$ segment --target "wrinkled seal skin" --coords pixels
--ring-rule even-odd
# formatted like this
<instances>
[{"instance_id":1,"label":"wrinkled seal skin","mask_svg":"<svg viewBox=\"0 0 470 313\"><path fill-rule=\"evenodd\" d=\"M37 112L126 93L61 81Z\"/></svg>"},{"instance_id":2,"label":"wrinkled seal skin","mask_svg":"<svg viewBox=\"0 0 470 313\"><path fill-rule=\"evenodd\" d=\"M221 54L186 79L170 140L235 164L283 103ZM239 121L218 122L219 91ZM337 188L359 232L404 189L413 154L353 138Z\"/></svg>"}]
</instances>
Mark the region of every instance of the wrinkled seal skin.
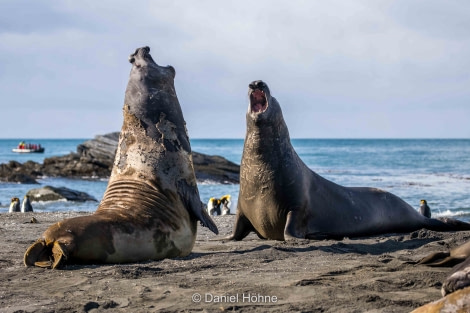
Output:
<instances>
[{"instance_id":1,"label":"wrinkled seal skin","mask_svg":"<svg viewBox=\"0 0 470 313\"><path fill-rule=\"evenodd\" d=\"M400 198L390 193L374 188L351 188L340 186L316 174L303 163L291 145L288 129L284 121L280 106L276 99L271 96L268 86L262 81L254 81L249 86L250 103L246 117L247 121L247 129L240 171L240 188L236 219L233 234L225 239L232 240L241 240L254 230L260 238L279 240L285 240L295 238L322 239L340 239L344 237L366 236L370 235L395 232L408 232L423 228L438 230L447 230L470 229L470 224L452 220L441 221L424 217Z\"/></svg>"},{"instance_id":2,"label":"wrinkled seal skin","mask_svg":"<svg viewBox=\"0 0 470 313\"><path fill-rule=\"evenodd\" d=\"M174 87L175 70L171 66L163 67L156 64L150 55L148 47L138 48L129 58L132 68L125 96L125 102L123 110L124 120L114 164L107 188L98 209L93 215L68 219L57 223L48 228L40 239L25 252L24 265L56 268L65 263L121 263L168 258L188 255L194 245L198 220L214 232L218 233L216 226L207 214L199 197L193 166L190 145L183 116Z\"/></svg>"}]
</instances>

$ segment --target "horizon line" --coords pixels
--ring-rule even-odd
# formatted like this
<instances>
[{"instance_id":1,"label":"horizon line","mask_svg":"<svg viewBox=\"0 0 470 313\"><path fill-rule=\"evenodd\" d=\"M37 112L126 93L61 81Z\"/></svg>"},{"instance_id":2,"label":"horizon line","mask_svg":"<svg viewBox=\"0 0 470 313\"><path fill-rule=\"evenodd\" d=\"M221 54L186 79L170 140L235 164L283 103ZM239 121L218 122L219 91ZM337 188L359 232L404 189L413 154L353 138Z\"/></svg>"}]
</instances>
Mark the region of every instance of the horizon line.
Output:
<instances>
[{"instance_id":1,"label":"horizon line","mask_svg":"<svg viewBox=\"0 0 470 313\"><path fill-rule=\"evenodd\" d=\"M465 140L470 139L470 137L291 137L290 140ZM95 138L95 137L30 137L0 137L0 140L18 140L22 141L33 140L91 140ZM190 142L192 140L244 140L244 137L203 137L195 137L189 138Z\"/></svg>"}]
</instances>

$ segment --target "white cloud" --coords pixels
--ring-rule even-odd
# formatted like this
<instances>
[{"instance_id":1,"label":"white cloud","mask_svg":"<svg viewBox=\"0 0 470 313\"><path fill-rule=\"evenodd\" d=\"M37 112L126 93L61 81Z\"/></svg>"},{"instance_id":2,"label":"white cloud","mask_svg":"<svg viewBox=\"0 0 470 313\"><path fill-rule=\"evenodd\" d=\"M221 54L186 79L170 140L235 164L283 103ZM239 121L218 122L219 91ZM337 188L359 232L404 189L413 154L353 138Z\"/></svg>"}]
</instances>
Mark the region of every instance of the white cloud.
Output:
<instances>
[{"instance_id":1,"label":"white cloud","mask_svg":"<svg viewBox=\"0 0 470 313\"><path fill-rule=\"evenodd\" d=\"M0 11L0 104L3 113L11 115L20 109L70 110L70 114L119 116L119 122L103 120L100 124L121 125L120 112L130 67L126 57L139 46L148 45L156 62L163 65L172 64L176 69L176 87L190 133L197 137L212 137L216 128L218 137L243 137L245 129L244 117L247 104L247 85L251 80L262 79L266 81L281 104L293 137L344 137L380 134L384 137L405 136L459 137L470 130L468 123L451 125L441 128L431 124L417 125L411 122L418 116L437 118L446 113L447 120L460 120L462 115L469 116L470 55L469 12L465 1L326 1L177 1L38 1L29 7L20 1L7 1L8 12ZM407 131L399 134L393 125L407 117L410 121ZM81 131L88 136L97 129L90 124L77 125L76 134ZM15 18L16 5L22 5L28 19ZM335 123L321 121L336 121L341 126L326 134L320 133ZM6 127L12 128L12 124L0 123L0 137L6 137ZM36 134L41 125L32 121L31 128L22 130ZM395 111L400 111L400 117L385 119ZM43 130L44 136L53 136L55 132ZM319 121L302 127L306 121Z\"/></svg>"}]
</instances>

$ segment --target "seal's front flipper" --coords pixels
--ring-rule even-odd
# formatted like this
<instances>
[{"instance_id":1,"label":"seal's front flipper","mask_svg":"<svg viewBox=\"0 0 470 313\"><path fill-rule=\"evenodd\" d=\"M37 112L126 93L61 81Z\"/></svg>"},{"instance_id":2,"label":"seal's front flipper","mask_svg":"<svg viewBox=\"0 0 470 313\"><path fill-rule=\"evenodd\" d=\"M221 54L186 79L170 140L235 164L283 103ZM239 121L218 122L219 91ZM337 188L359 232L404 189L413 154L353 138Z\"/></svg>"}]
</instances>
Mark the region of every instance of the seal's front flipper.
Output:
<instances>
[{"instance_id":1,"label":"seal's front flipper","mask_svg":"<svg viewBox=\"0 0 470 313\"><path fill-rule=\"evenodd\" d=\"M218 229L215 223L204 209L204 204L200 200L198 192L196 187L188 185L186 181L183 180L178 182L177 186L178 192L186 207L190 214L200 221L202 226L208 228L217 235L218 233Z\"/></svg>"},{"instance_id":2,"label":"seal's front flipper","mask_svg":"<svg viewBox=\"0 0 470 313\"><path fill-rule=\"evenodd\" d=\"M224 238L224 240L234 240L238 241L241 240L247 236L251 231L255 231L254 227L253 226L249 220L243 215L239 213L242 210L237 209L236 220L235 219L234 229L232 235L229 236Z\"/></svg>"},{"instance_id":3,"label":"seal's front flipper","mask_svg":"<svg viewBox=\"0 0 470 313\"><path fill-rule=\"evenodd\" d=\"M439 263L446 259L450 256L450 253L448 252L436 252L425 257L418 262L418 264L423 264L433 266L429 264L432 264Z\"/></svg>"},{"instance_id":4,"label":"seal's front flipper","mask_svg":"<svg viewBox=\"0 0 470 313\"><path fill-rule=\"evenodd\" d=\"M286 222L284 232L284 240L286 241L290 240L305 239L305 233L300 229L298 224L296 220L297 220L297 215L295 211L289 211L286 218Z\"/></svg>"}]
</instances>

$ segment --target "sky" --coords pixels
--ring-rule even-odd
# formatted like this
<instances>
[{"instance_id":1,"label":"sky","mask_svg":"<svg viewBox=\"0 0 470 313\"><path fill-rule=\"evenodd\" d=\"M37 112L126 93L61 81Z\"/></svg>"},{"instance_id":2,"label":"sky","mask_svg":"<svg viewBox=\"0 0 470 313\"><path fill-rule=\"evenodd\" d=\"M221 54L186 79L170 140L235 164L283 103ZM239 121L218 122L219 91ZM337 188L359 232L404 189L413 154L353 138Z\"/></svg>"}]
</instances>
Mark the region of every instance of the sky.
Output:
<instances>
[{"instance_id":1,"label":"sky","mask_svg":"<svg viewBox=\"0 0 470 313\"><path fill-rule=\"evenodd\" d=\"M248 84L254 80L264 80L280 104L292 138L470 138L470 2L466 0L393 0L388 1L288 0L216 0L129 1L111 0L1 0L0 5L0 138L89 138L121 129L124 95L131 67L127 57L139 47L150 46L152 58L160 65L171 65L176 69L175 86L190 138L244 138L246 129L245 115L248 107Z\"/></svg>"}]
</instances>

